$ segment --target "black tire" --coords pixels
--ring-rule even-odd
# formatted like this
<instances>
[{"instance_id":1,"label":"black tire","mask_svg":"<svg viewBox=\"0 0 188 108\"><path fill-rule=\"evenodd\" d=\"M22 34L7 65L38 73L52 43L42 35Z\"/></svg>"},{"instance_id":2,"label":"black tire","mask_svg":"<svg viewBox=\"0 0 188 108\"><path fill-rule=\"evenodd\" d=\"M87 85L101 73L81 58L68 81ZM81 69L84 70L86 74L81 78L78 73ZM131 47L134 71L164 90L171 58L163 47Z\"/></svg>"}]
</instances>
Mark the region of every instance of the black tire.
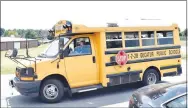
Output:
<instances>
[{"instance_id":1,"label":"black tire","mask_svg":"<svg viewBox=\"0 0 188 108\"><path fill-rule=\"evenodd\" d=\"M64 86L62 82L58 80L54 79L49 79L45 81L44 82L41 87L40 90L40 91L39 95L41 100L46 103L56 103L60 101L64 95ZM46 95L45 97L46 93L45 95L43 91L45 91L44 88L49 85L50 87L51 84L56 86L57 87L56 91L58 88L58 90L57 94L58 92L57 97L56 95L54 99L48 99Z\"/></svg>"},{"instance_id":2,"label":"black tire","mask_svg":"<svg viewBox=\"0 0 188 108\"><path fill-rule=\"evenodd\" d=\"M154 81L156 85L157 82L158 84L160 77L159 79L159 75L157 71L158 70L152 69L147 69L144 74L143 81L142 81L145 86L147 85L151 85L150 84L148 80L148 75L150 75L151 74L156 76L156 81Z\"/></svg>"}]
</instances>

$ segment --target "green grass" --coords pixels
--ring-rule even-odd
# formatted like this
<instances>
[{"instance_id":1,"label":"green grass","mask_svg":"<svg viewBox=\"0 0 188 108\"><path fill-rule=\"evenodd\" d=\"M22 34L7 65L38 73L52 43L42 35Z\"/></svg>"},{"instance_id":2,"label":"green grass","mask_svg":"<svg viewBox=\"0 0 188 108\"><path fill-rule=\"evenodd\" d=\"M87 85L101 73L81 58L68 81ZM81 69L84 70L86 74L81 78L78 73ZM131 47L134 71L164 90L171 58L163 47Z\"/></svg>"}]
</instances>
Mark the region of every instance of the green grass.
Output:
<instances>
[{"instance_id":1,"label":"green grass","mask_svg":"<svg viewBox=\"0 0 188 108\"><path fill-rule=\"evenodd\" d=\"M15 71L16 66L17 66L19 65L8 58L6 57L5 56L6 51L1 51L1 74L13 74ZM29 54L31 57L35 57L41 53L49 44L45 44L41 45L39 47L33 48L29 48ZM26 55L26 51L25 49L22 49L18 50L18 55ZM23 64L25 62L27 62L29 61L22 60Z\"/></svg>"}]
</instances>

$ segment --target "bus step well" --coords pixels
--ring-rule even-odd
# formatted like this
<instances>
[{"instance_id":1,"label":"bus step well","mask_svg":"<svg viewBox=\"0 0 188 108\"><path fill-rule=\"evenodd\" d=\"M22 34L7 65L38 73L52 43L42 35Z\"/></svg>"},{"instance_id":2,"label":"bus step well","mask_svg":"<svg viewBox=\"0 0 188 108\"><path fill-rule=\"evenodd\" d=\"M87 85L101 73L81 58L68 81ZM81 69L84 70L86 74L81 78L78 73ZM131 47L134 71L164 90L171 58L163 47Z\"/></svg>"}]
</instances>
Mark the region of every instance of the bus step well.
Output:
<instances>
[{"instance_id":1,"label":"bus step well","mask_svg":"<svg viewBox=\"0 0 188 108\"><path fill-rule=\"evenodd\" d=\"M79 93L89 91L96 90L102 88L103 88L102 84L98 84L96 85L86 86L77 88L73 88L71 89L72 93Z\"/></svg>"}]
</instances>

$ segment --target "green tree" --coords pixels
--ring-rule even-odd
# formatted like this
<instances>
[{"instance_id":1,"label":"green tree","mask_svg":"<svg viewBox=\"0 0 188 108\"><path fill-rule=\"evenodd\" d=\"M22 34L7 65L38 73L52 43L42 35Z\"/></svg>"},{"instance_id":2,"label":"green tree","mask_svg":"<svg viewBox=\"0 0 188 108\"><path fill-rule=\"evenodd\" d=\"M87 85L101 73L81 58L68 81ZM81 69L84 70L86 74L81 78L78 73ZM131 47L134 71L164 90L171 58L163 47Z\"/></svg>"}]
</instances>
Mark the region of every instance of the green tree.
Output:
<instances>
[{"instance_id":1,"label":"green tree","mask_svg":"<svg viewBox=\"0 0 188 108\"><path fill-rule=\"evenodd\" d=\"M25 33L26 34L24 29L21 29L20 31L20 35L22 38L25 37Z\"/></svg>"},{"instance_id":2,"label":"green tree","mask_svg":"<svg viewBox=\"0 0 188 108\"><path fill-rule=\"evenodd\" d=\"M19 36L21 37L25 36L23 34L23 29L18 29L16 30Z\"/></svg>"},{"instance_id":3,"label":"green tree","mask_svg":"<svg viewBox=\"0 0 188 108\"><path fill-rule=\"evenodd\" d=\"M4 36L6 36L4 37L8 36L8 30L5 30Z\"/></svg>"},{"instance_id":4,"label":"green tree","mask_svg":"<svg viewBox=\"0 0 188 108\"><path fill-rule=\"evenodd\" d=\"M178 26L179 34L179 36L182 36L181 30Z\"/></svg>"},{"instance_id":5,"label":"green tree","mask_svg":"<svg viewBox=\"0 0 188 108\"><path fill-rule=\"evenodd\" d=\"M17 34L16 30L8 30L8 36L15 35L13 36L18 36L18 32Z\"/></svg>"},{"instance_id":6,"label":"green tree","mask_svg":"<svg viewBox=\"0 0 188 108\"><path fill-rule=\"evenodd\" d=\"M1 32L0 31L0 36L3 36L5 32L5 29L4 28L0 28Z\"/></svg>"},{"instance_id":7,"label":"green tree","mask_svg":"<svg viewBox=\"0 0 188 108\"><path fill-rule=\"evenodd\" d=\"M188 37L187 36L187 27L184 31L184 36Z\"/></svg>"},{"instance_id":8,"label":"green tree","mask_svg":"<svg viewBox=\"0 0 188 108\"><path fill-rule=\"evenodd\" d=\"M4 36L8 36L15 35L13 36L18 37L25 38L27 33L27 37L32 38L36 38L34 39L39 38L45 38L43 39L47 38L48 34L49 36L48 30L36 29L15 29L11 30L9 29L4 31Z\"/></svg>"},{"instance_id":9,"label":"green tree","mask_svg":"<svg viewBox=\"0 0 188 108\"><path fill-rule=\"evenodd\" d=\"M28 30L26 34L25 33L25 38L36 39L36 35L35 34L32 30Z\"/></svg>"}]
</instances>

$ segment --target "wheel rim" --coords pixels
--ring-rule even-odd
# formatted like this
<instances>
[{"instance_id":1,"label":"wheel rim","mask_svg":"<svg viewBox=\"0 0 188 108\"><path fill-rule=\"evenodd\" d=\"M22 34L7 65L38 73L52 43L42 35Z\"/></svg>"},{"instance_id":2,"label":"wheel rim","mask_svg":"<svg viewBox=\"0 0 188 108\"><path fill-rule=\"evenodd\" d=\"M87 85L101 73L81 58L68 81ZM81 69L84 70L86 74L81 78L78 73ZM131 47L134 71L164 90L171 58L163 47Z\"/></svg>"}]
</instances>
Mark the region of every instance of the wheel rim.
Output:
<instances>
[{"instance_id":1,"label":"wheel rim","mask_svg":"<svg viewBox=\"0 0 188 108\"><path fill-rule=\"evenodd\" d=\"M56 98L58 95L58 91L59 91L56 85L53 84L49 84L45 86L43 90L43 93L45 97L46 98L51 100Z\"/></svg>"},{"instance_id":2,"label":"wheel rim","mask_svg":"<svg viewBox=\"0 0 188 108\"><path fill-rule=\"evenodd\" d=\"M148 84L150 85L151 84L155 84L157 79L155 74L154 73L150 73L147 78L148 78Z\"/></svg>"}]
</instances>

